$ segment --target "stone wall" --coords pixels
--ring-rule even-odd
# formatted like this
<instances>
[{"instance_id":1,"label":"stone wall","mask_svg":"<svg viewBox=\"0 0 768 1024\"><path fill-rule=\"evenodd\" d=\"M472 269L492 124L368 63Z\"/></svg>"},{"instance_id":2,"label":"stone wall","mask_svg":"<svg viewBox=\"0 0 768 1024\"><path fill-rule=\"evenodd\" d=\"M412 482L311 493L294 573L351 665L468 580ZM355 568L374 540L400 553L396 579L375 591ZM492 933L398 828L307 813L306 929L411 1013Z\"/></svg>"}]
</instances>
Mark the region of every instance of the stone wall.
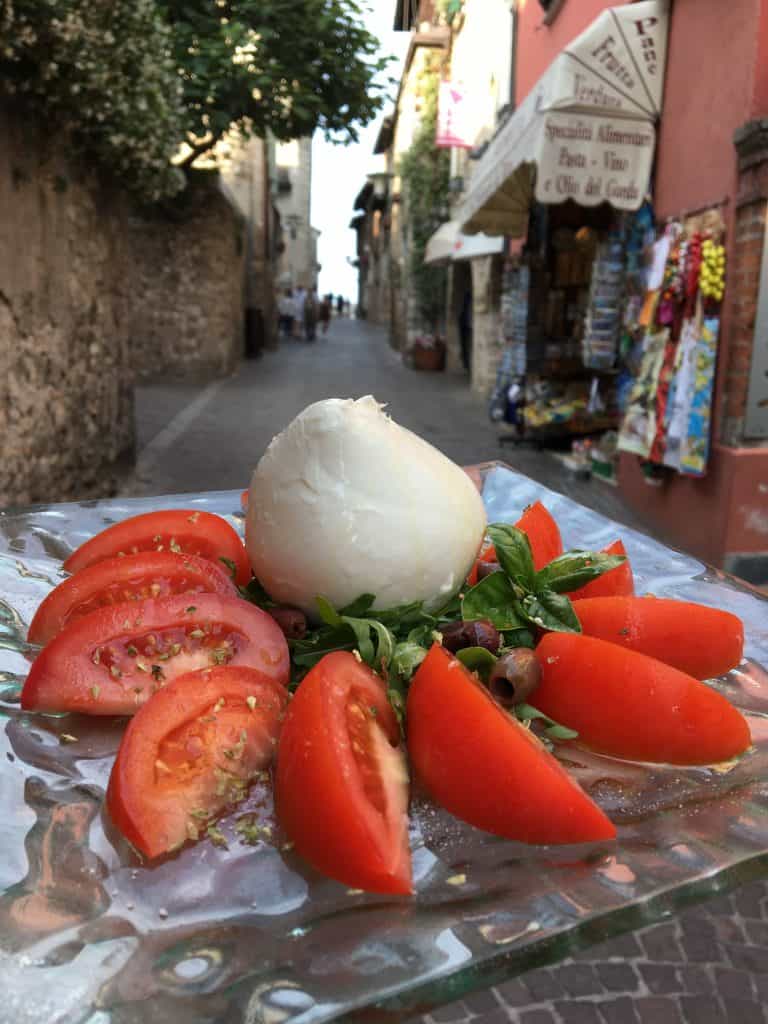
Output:
<instances>
[{"instance_id":1,"label":"stone wall","mask_svg":"<svg viewBox=\"0 0 768 1024\"><path fill-rule=\"evenodd\" d=\"M184 201L155 216L129 218L128 239L133 258L131 317L131 360L138 380L160 376L196 377L219 376L233 372L244 352L243 316L246 248L244 222L219 189L215 175L205 175L191 183L184 195Z\"/></svg>"},{"instance_id":2,"label":"stone wall","mask_svg":"<svg viewBox=\"0 0 768 1024\"><path fill-rule=\"evenodd\" d=\"M25 121L0 109L0 504L13 505L108 493L114 486L114 472L132 455L134 443L133 404L129 358L129 251L125 234L126 210L120 200L101 191L94 180L77 175L61 149L50 149Z\"/></svg>"},{"instance_id":3,"label":"stone wall","mask_svg":"<svg viewBox=\"0 0 768 1024\"><path fill-rule=\"evenodd\" d=\"M112 494L134 458L133 384L135 375L220 375L233 371L243 350L244 250L242 224L210 176L187 192L184 202L161 214L138 214L119 191L108 189L69 158L66 147L37 132L32 121L0 108L0 507Z\"/></svg>"}]
</instances>

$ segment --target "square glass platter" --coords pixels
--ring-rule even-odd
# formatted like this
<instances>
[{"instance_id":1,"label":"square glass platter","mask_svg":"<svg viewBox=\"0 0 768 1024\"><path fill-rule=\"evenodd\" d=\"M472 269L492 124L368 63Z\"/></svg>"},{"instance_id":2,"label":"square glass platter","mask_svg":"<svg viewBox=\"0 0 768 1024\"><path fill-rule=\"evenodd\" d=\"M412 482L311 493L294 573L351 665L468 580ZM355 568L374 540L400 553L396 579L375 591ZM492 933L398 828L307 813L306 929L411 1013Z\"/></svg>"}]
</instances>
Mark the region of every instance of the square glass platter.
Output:
<instances>
[{"instance_id":1,"label":"square glass platter","mask_svg":"<svg viewBox=\"0 0 768 1024\"><path fill-rule=\"evenodd\" d=\"M142 865L115 833L102 811L103 796L125 720L23 714L17 697L34 651L25 645L26 627L42 597L62 578L61 562L72 549L107 525L128 516L160 508L198 508L220 513L242 530L238 491L53 505L0 513L0 714L0 1021L42 1024L164 1024L208 1022L267 1024L406 1019L527 969L557 960L592 942L658 920L680 906L768 874L768 674L768 604L761 593L570 501L497 463L480 468L489 522L515 522L525 505L541 498L559 522L566 546L599 549L620 536L625 541L639 592L690 600L733 611L745 621L746 662L714 685L748 716L755 745L738 762L702 768L651 766L592 755L573 744L558 744L557 754L618 825L617 843L575 847L529 847L483 834L423 801L411 809L416 896L392 899L349 890L304 866L278 834L246 846L232 828L237 816L252 810L271 821L269 787L255 785L246 804L221 823L228 849L204 840L153 866Z\"/></svg>"}]
</instances>

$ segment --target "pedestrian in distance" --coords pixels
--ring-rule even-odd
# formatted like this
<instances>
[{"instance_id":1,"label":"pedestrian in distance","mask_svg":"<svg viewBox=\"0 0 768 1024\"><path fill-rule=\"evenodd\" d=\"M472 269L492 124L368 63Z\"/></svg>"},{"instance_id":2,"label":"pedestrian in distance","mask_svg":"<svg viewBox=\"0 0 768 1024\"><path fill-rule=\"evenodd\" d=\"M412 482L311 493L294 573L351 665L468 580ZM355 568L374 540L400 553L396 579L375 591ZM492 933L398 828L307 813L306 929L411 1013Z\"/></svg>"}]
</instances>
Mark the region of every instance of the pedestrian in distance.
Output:
<instances>
[{"instance_id":1,"label":"pedestrian in distance","mask_svg":"<svg viewBox=\"0 0 768 1024\"><path fill-rule=\"evenodd\" d=\"M296 306L292 290L290 288L286 288L280 298L278 304L278 311L279 331L282 336L288 338L293 337L296 314Z\"/></svg>"},{"instance_id":2,"label":"pedestrian in distance","mask_svg":"<svg viewBox=\"0 0 768 1024\"><path fill-rule=\"evenodd\" d=\"M313 288L305 296L303 311L303 315L304 335L307 342L313 342L316 338L316 332L318 316L318 306L317 297Z\"/></svg>"},{"instance_id":3,"label":"pedestrian in distance","mask_svg":"<svg viewBox=\"0 0 768 1024\"><path fill-rule=\"evenodd\" d=\"M337 316L339 317L343 316L344 310L344 298L342 295L338 295L336 301L336 306Z\"/></svg>"},{"instance_id":4,"label":"pedestrian in distance","mask_svg":"<svg viewBox=\"0 0 768 1024\"><path fill-rule=\"evenodd\" d=\"M294 291L295 311L295 336L299 339L303 336L304 328L304 311L307 295L306 289L299 287Z\"/></svg>"},{"instance_id":5,"label":"pedestrian in distance","mask_svg":"<svg viewBox=\"0 0 768 1024\"><path fill-rule=\"evenodd\" d=\"M321 301L319 309L319 321L321 326L321 330L323 335L327 334L332 313L331 302L331 296L326 294Z\"/></svg>"}]
</instances>

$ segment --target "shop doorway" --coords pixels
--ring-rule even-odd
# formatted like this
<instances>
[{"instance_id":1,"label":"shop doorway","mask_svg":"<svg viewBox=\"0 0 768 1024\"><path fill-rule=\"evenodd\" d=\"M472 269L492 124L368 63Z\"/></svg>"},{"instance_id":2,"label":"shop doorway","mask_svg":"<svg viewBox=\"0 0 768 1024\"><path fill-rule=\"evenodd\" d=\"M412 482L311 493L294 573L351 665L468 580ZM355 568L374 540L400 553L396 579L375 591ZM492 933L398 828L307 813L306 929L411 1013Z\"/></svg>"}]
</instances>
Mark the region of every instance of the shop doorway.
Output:
<instances>
[{"instance_id":1,"label":"shop doorway","mask_svg":"<svg viewBox=\"0 0 768 1024\"><path fill-rule=\"evenodd\" d=\"M462 367L466 373L470 373L472 364L473 326L473 302L471 266L469 260L454 261L453 268L453 315L459 341L459 353Z\"/></svg>"}]
</instances>

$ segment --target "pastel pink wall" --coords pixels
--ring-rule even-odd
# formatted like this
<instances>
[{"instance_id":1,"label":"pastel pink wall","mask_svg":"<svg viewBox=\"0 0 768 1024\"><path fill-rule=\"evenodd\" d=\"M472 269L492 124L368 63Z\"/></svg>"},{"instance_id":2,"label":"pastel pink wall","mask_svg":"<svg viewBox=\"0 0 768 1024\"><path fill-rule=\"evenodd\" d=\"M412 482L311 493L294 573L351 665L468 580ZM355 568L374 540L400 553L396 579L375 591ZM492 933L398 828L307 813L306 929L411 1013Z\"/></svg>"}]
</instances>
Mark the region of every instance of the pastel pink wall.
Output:
<instances>
[{"instance_id":1,"label":"pastel pink wall","mask_svg":"<svg viewBox=\"0 0 768 1024\"><path fill-rule=\"evenodd\" d=\"M516 80L516 102L518 106L555 57L607 7L615 5L605 0L566 0L550 26L544 24L544 12L537 0L518 0L518 34Z\"/></svg>"},{"instance_id":2,"label":"pastel pink wall","mask_svg":"<svg viewBox=\"0 0 768 1024\"><path fill-rule=\"evenodd\" d=\"M716 3L709 0L675 0L672 7L663 109L659 131L656 184L654 192L656 211L662 217L680 214L733 196L736 183L736 153L733 143L734 131L752 117L757 55L757 30L762 0L731 0L727 3Z\"/></svg>"}]
</instances>

